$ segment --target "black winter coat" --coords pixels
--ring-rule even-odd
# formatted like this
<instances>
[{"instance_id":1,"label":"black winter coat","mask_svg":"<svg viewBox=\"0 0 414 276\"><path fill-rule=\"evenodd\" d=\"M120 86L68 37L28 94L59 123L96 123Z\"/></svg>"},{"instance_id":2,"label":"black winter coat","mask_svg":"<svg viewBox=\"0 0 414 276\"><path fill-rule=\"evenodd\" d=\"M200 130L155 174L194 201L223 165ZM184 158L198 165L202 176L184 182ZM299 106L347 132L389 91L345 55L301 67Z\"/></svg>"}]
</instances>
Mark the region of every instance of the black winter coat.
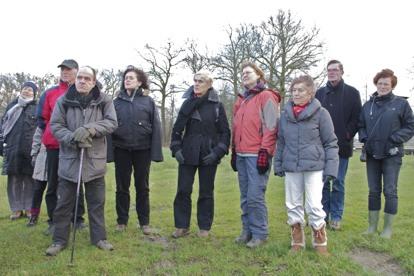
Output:
<instances>
[{"instance_id":1,"label":"black winter coat","mask_svg":"<svg viewBox=\"0 0 414 276\"><path fill-rule=\"evenodd\" d=\"M154 101L151 97L144 95L142 89L139 89L130 97L125 90L121 90L118 96L114 101L114 104L118 121L118 127L112 135L112 143L114 147L130 150L151 150L151 160L156 162L163 161L162 148L162 140L161 125L158 113Z\"/></svg>"},{"instance_id":2,"label":"black winter coat","mask_svg":"<svg viewBox=\"0 0 414 276\"><path fill-rule=\"evenodd\" d=\"M367 153L376 159L383 159L391 156L390 149L397 147L399 156L403 156L403 143L408 141L414 134L414 121L413 112L408 102L405 98L397 96L392 93L379 97L376 91L371 97L369 101L364 104L361 114L359 124L359 140L365 144L365 149Z\"/></svg>"},{"instance_id":3,"label":"black winter coat","mask_svg":"<svg viewBox=\"0 0 414 276\"><path fill-rule=\"evenodd\" d=\"M33 167L31 163L32 158L30 154L31 150L33 136L36 129L36 101L32 101L25 106L19 118L8 135L4 139L2 175L8 175L12 174L17 175L33 175ZM17 98L8 105L4 114L12 107L17 104Z\"/></svg>"},{"instance_id":4,"label":"black winter coat","mask_svg":"<svg viewBox=\"0 0 414 276\"><path fill-rule=\"evenodd\" d=\"M181 106L177 119L173 127L170 147L173 157L178 150L182 150L185 161L184 165L202 165L201 160L207 155L213 152L218 156L217 164L224 155L228 153L228 149L230 144L230 131L225 110L219 99L216 91L212 88L201 98L194 97L193 86L182 97L187 98Z\"/></svg>"},{"instance_id":5,"label":"black winter coat","mask_svg":"<svg viewBox=\"0 0 414 276\"><path fill-rule=\"evenodd\" d=\"M318 89L315 96L321 103L324 108L327 109L331 116L334 125L335 133L338 139L339 152L339 156L343 158L348 158L352 156L353 150L353 138L358 130L358 122L361 109L361 100L359 91L353 87L346 84L341 80L336 86L332 86L330 82L328 81L326 86Z\"/></svg>"}]
</instances>

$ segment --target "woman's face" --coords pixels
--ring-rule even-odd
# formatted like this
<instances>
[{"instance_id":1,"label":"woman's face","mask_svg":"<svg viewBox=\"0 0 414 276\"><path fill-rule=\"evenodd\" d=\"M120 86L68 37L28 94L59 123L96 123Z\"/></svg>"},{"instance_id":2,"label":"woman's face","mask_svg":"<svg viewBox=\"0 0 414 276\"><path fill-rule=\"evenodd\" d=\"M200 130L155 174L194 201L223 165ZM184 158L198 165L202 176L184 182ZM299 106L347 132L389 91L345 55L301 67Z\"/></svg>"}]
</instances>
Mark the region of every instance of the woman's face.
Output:
<instances>
[{"instance_id":1,"label":"woman's face","mask_svg":"<svg viewBox=\"0 0 414 276\"><path fill-rule=\"evenodd\" d=\"M24 99L29 99L34 97L34 92L32 88L28 86L25 87L24 86L20 94Z\"/></svg>"},{"instance_id":2,"label":"woman's face","mask_svg":"<svg viewBox=\"0 0 414 276\"><path fill-rule=\"evenodd\" d=\"M125 75L124 84L126 90L129 91L133 91L141 86L142 82L138 80L137 75L135 72L131 71Z\"/></svg>"},{"instance_id":3,"label":"woman's face","mask_svg":"<svg viewBox=\"0 0 414 276\"><path fill-rule=\"evenodd\" d=\"M255 87L260 77L252 67L248 66L244 68L242 72L242 80L243 86L244 86L250 89L251 88Z\"/></svg>"},{"instance_id":4,"label":"woman's face","mask_svg":"<svg viewBox=\"0 0 414 276\"><path fill-rule=\"evenodd\" d=\"M377 84L376 82L377 91L379 96L383 96L389 94L392 90L392 81L390 77L386 77L388 78L382 78L378 79Z\"/></svg>"},{"instance_id":5,"label":"woman's face","mask_svg":"<svg viewBox=\"0 0 414 276\"><path fill-rule=\"evenodd\" d=\"M304 83L298 83L294 85L292 91L292 98L295 105L304 105L310 101L312 97L312 92L311 88L306 87Z\"/></svg>"}]
</instances>

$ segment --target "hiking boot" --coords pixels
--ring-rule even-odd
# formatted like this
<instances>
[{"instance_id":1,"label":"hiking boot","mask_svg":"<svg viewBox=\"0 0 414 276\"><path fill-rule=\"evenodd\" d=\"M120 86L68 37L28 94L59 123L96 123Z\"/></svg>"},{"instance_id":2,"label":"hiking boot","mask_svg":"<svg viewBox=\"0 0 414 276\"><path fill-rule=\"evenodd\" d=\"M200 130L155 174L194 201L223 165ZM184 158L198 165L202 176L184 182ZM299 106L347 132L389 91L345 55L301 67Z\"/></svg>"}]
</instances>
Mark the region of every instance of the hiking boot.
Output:
<instances>
[{"instance_id":1,"label":"hiking boot","mask_svg":"<svg viewBox=\"0 0 414 276\"><path fill-rule=\"evenodd\" d=\"M75 229L75 230L79 231L83 231L82 230L87 228L88 227L87 224L86 224L83 222L76 222Z\"/></svg>"},{"instance_id":2,"label":"hiking boot","mask_svg":"<svg viewBox=\"0 0 414 276\"><path fill-rule=\"evenodd\" d=\"M305 241L304 230L301 224L299 223L297 223L291 226L291 252L298 252L305 248Z\"/></svg>"},{"instance_id":3,"label":"hiking boot","mask_svg":"<svg viewBox=\"0 0 414 276\"><path fill-rule=\"evenodd\" d=\"M264 239L260 239L252 238L247 244L246 242L246 246L249 248L256 248L264 244L267 241Z\"/></svg>"},{"instance_id":4,"label":"hiking boot","mask_svg":"<svg viewBox=\"0 0 414 276\"><path fill-rule=\"evenodd\" d=\"M55 256L60 252L66 248L66 246L65 245L53 243L51 246L49 246L45 252L46 255L49 256Z\"/></svg>"},{"instance_id":5,"label":"hiking boot","mask_svg":"<svg viewBox=\"0 0 414 276\"><path fill-rule=\"evenodd\" d=\"M10 220L16 220L23 217L24 216L22 211L15 211L17 212L13 212L10 216Z\"/></svg>"},{"instance_id":6,"label":"hiking boot","mask_svg":"<svg viewBox=\"0 0 414 276\"><path fill-rule=\"evenodd\" d=\"M207 230L203 230L201 228L197 234L198 237L203 238L207 238L209 235L209 231Z\"/></svg>"},{"instance_id":7,"label":"hiking boot","mask_svg":"<svg viewBox=\"0 0 414 276\"><path fill-rule=\"evenodd\" d=\"M141 229L143 234L146 235L150 235L152 232L150 227L148 226L150 225L144 225L140 226Z\"/></svg>"},{"instance_id":8,"label":"hiking boot","mask_svg":"<svg viewBox=\"0 0 414 276\"><path fill-rule=\"evenodd\" d=\"M327 249L327 234L325 228L325 224L318 229L316 229L312 227L312 244L318 254L324 256L328 256L330 255Z\"/></svg>"},{"instance_id":9,"label":"hiking boot","mask_svg":"<svg viewBox=\"0 0 414 276\"><path fill-rule=\"evenodd\" d=\"M184 237L185 236L189 234L189 229L183 228L176 228L176 230L172 233L172 237L177 239L178 238Z\"/></svg>"},{"instance_id":10,"label":"hiking boot","mask_svg":"<svg viewBox=\"0 0 414 276\"><path fill-rule=\"evenodd\" d=\"M335 231L339 231L341 229L341 225L340 221L331 221L330 224L330 228Z\"/></svg>"},{"instance_id":11,"label":"hiking boot","mask_svg":"<svg viewBox=\"0 0 414 276\"><path fill-rule=\"evenodd\" d=\"M96 246L100 249L104 250L105 251L110 251L114 250L113 246L106 240L101 240L97 242Z\"/></svg>"},{"instance_id":12,"label":"hiking boot","mask_svg":"<svg viewBox=\"0 0 414 276\"><path fill-rule=\"evenodd\" d=\"M52 235L53 235L55 229L55 225L53 224L49 224L48 228L42 233L47 236Z\"/></svg>"},{"instance_id":13,"label":"hiking boot","mask_svg":"<svg viewBox=\"0 0 414 276\"><path fill-rule=\"evenodd\" d=\"M126 224L117 224L115 231L118 232L122 232L126 231Z\"/></svg>"},{"instance_id":14,"label":"hiking boot","mask_svg":"<svg viewBox=\"0 0 414 276\"><path fill-rule=\"evenodd\" d=\"M235 243L240 244L244 244L248 243L251 239L252 237L251 233L248 233L244 231L234 240Z\"/></svg>"},{"instance_id":15,"label":"hiking boot","mask_svg":"<svg viewBox=\"0 0 414 276\"><path fill-rule=\"evenodd\" d=\"M38 215L32 215L29 220L27 224L25 225L28 227L32 227L36 225L38 221Z\"/></svg>"}]
</instances>

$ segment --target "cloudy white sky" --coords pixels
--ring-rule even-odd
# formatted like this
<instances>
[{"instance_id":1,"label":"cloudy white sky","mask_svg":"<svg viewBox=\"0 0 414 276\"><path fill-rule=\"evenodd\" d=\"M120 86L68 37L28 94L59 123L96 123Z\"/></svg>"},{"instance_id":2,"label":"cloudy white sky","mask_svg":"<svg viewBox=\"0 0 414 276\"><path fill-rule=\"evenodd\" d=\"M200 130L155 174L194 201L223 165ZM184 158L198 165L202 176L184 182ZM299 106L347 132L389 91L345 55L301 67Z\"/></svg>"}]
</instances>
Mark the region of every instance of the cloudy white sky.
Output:
<instances>
[{"instance_id":1,"label":"cloudy white sky","mask_svg":"<svg viewBox=\"0 0 414 276\"><path fill-rule=\"evenodd\" d=\"M1 29L0 56L0 73L23 71L39 75L49 72L58 73L57 64L65 58L75 58L81 64L88 64L97 68L124 68L129 64L139 65L136 50L141 48L146 43L156 46L170 38L177 43L183 41L188 37L197 39L211 49L218 48L225 40L225 28L229 25L235 26L241 23L259 23L270 16L276 14L278 9L291 10L295 17L302 20L305 26L311 27L314 25L321 30L320 37L325 43L325 61L333 58L341 60L345 67L345 81L359 89L363 98L365 97L365 83L369 94L375 91L371 79L380 69L389 68L394 70L399 79L395 94L411 96L409 89L414 86L414 80L409 78L408 69L414 66L414 38L412 34L413 16L409 1L403 0L390 1L380 0L374 1L352 0L343 1L249 0L228 1L222 0L176 0L170 1L152 0L146 1L126 0L106 1L68 0L64 1L56 0L31 1L13 0L0 3L0 25Z\"/></svg>"}]
</instances>

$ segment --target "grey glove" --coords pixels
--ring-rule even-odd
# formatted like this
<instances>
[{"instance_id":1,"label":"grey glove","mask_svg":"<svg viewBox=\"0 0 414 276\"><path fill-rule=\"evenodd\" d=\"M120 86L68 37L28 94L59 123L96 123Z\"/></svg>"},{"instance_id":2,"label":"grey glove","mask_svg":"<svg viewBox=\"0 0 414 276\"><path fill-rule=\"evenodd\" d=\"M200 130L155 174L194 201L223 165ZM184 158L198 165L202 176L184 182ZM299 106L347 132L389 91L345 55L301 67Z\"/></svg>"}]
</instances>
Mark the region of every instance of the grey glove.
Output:
<instances>
[{"instance_id":1,"label":"grey glove","mask_svg":"<svg viewBox=\"0 0 414 276\"><path fill-rule=\"evenodd\" d=\"M78 147L81 148L91 148L92 146L92 138L90 137L88 137L83 140L78 142Z\"/></svg>"},{"instance_id":2,"label":"grey glove","mask_svg":"<svg viewBox=\"0 0 414 276\"><path fill-rule=\"evenodd\" d=\"M180 164L184 164L185 159L184 158L183 153L182 155L182 150L178 150L175 154L175 157L178 163Z\"/></svg>"},{"instance_id":3,"label":"grey glove","mask_svg":"<svg viewBox=\"0 0 414 276\"><path fill-rule=\"evenodd\" d=\"M89 130L84 127L78 127L73 133L73 137L74 141L78 142L82 142L87 138L91 136L91 134Z\"/></svg>"},{"instance_id":4,"label":"grey glove","mask_svg":"<svg viewBox=\"0 0 414 276\"><path fill-rule=\"evenodd\" d=\"M217 154L214 152L212 152L206 156L202 159L202 164L205 165L212 165L216 163L218 159Z\"/></svg>"}]
</instances>

